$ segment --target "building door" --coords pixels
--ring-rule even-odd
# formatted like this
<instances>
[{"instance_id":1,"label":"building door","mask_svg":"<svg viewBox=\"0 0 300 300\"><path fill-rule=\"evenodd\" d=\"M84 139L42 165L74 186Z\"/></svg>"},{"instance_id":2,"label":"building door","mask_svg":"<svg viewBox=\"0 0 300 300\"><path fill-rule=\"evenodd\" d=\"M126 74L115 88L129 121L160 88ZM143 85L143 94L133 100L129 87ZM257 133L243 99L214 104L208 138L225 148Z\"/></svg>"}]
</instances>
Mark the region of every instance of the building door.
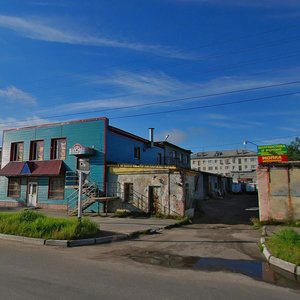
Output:
<instances>
[{"instance_id":1,"label":"building door","mask_svg":"<svg viewBox=\"0 0 300 300\"><path fill-rule=\"evenodd\" d=\"M28 185L28 200L27 205L32 207L36 207L37 203L37 197L38 183L36 182L29 182Z\"/></svg>"},{"instance_id":2,"label":"building door","mask_svg":"<svg viewBox=\"0 0 300 300\"><path fill-rule=\"evenodd\" d=\"M151 214L155 214L159 212L160 198L160 187L154 186L149 186L149 211Z\"/></svg>"}]
</instances>

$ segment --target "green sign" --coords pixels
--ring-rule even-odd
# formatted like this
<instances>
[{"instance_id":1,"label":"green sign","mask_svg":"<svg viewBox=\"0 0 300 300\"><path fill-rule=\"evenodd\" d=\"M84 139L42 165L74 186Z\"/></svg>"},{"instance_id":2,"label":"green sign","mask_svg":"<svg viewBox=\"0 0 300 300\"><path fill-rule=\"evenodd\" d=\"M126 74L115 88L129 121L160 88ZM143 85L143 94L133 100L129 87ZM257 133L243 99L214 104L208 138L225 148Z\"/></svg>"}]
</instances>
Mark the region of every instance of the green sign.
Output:
<instances>
[{"instance_id":1,"label":"green sign","mask_svg":"<svg viewBox=\"0 0 300 300\"><path fill-rule=\"evenodd\" d=\"M262 156L279 155L286 155L287 153L287 148L285 144L275 144L277 145L272 145L258 146L258 156Z\"/></svg>"}]
</instances>

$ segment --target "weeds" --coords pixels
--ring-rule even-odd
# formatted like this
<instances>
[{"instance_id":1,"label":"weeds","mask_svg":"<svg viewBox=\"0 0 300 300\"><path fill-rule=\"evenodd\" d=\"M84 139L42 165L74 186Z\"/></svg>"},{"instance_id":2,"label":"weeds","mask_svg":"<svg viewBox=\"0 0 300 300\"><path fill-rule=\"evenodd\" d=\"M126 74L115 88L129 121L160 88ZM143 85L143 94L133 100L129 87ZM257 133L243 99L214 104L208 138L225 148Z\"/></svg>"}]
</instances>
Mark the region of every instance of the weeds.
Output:
<instances>
[{"instance_id":1,"label":"weeds","mask_svg":"<svg viewBox=\"0 0 300 300\"><path fill-rule=\"evenodd\" d=\"M289 220L280 220L282 221L271 219L267 221L261 221L257 218L251 218L250 220L254 229L259 229L263 227L265 225L279 225L283 226L300 227L300 220L291 221Z\"/></svg>"}]
</instances>

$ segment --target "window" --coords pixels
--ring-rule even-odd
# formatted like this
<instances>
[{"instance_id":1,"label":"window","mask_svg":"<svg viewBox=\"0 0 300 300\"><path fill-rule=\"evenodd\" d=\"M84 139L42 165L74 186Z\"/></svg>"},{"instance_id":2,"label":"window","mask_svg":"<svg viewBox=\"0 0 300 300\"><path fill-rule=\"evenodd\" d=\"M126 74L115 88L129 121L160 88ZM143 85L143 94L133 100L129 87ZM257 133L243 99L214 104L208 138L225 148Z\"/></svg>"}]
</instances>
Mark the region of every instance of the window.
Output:
<instances>
[{"instance_id":1,"label":"window","mask_svg":"<svg viewBox=\"0 0 300 300\"><path fill-rule=\"evenodd\" d=\"M208 163L212 163L214 161L212 160L208 160Z\"/></svg>"},{"instance_id":2,"label":"window","mask_svg":"<svg viewBox=\"0 0 300 300\"><path fill-rule=\"evenodd\" d=\"M51 199L64 199L64 191L65 181L64 177L50 177L49 180L49 187L48 198Z\"/></svg>"},{"instance_id":3,"label":"window","mask_svg":"<svg viewBox=\"0 0 300 300\"><path fill-rule=\"evenodd\" d=\"M246 158L244 158L244 162L247 162L249 160Z\"/></svg>"},{"instance_id":4,"label":"window","mask_svg":"<svg viewBox=\"0 0 300 300\"><path fill-rule=\"evenodd\" d=\"M235 163L236 161L236 159L234 158L232 158L232 163Z\"/></svg>"},{"instance_id":5,"label":"window","mask_svg":"<svg viewBox=\"0 0 300 300\"><path fill-rule=\"evenodd\" d=\"M242 166L239 166L239 171L242 171Z\"/></svg>"},{"instance_id":6,"label":"window","mask_svg":"<svg viewBox=\"0 0 300 300\"><path fill-rule=\"evenodd\" d=\"M203 167L203 171L206 171L206 167Z\"/></svg>"},{"instance_id":7,"label":"window","mask_svg":"<svg viewBox=\"0 0 300 300\"><path fill-rule=\"evenodd\" d=\"M124 183L124 200L127 202L133 201L133 183Z\"/></svg>"},{"instance_id":8,"label":"window","mask_svg":"<svg viewBox=\"0 0 300 300\"><path fill-rule=\"evenodd\" d=\"M183 159L183 163L186 164L188 164L189 159L189 155L184 155Z\"/></svg>"},{"instance_id":9,"label":"window","mask_svg":"<svg viewBox=\"0 0 300 300\"><path fill-rule=\"evenodd\" d=\"M198 166L200 166L201 162L199 160L198 162Z\"/></svg>"},{"instance_id":10,"label":"window","mask_svg":"<svg viewBox=\"0 0 300 300\"><path fill-rule=\"evenodd\" d=\"M213 167L211 166L207 168L209 169L208 170L212 171L213 169Z\"/></svg>"},{"instance_id":11,"label":"window","mask_svg":"<svg viewBox=\"0 0 300 300\"><path fill-rule=\"evenodd\" d=\"M238 162L240 165L241 163L241 159L239 157Z\"/></svg>"},{"instance_id":12,"label":"window","mask_svg":"<svg viewBox=\"0 0 300 300\"><path fill-rule=\"evenodd\" d=\"M251 158L250 161L252 162L256 161L256 158Z\"/></svg>"},{"instance_id":13,"label":"window","mask_svg":"<svg viewBox=\"0 0 300 300\"><path fill-rule=\"evenodd\" d=\"M225 162L226 164L230 164L230 160L228 159L226 159Z\"/></svg>"},{"instance_id":14,"label":"window","mask_svg":"<svg viewBox=\"0 0 300 300\"><path fill-rule=\"evenodd\" d=\"M248 169L248 165L243 166L246 168L244 169Z\"/></svg>"},{"instance_id":15,"label":"window","mask_svg":"<svg viewBox=\"0 0 300 300\"><path fill-rule=\"evenodd\" d=\"M30 160L43 160L44 152L44 141L40 140L41 141L33 141L31 142L30 151Z\"/></svg>"},{"instance_id":16,"label":"window","mask_svg":"<svg viewBox=\"0 0 300 300\"><path fill-rule=\"evenodd\" d=\"M8 194L7 192L8 197L20 198L21 184L21 180L20 178L12 177L8 179Z\"/></svg>"},{"instance_id":17,"label":"window","mask_svg":"<svg viewBox=\"0 0 300 300\"><path fill-rule=\"evenodd\" d=\"M24 143L22 142L18 142L16 143L12 143L11 146L11 153L10 160L13 161L23 161Z\"/></svg>"},{"instance_id":18,"label":"window","mask_svg":"<svg viewBox=\"0 0 300 300\"><path fill-rule=\"evenodd\" d=\"M157 164L160 165L162 164L162 155L163 154L159 153L157 155Z\"/></svg>"},{"instance_id":19,"label":"window","mask_svg":"<svg viewBox=\"0 0 300 300\"><path fill-rule=\"evenodd\" d=\"M140 147L134 147L134 159L139 160L140 160Z\"/></svg>"},{"instance_id":20,"label":"window","mask_svg":"<svg viewBox=\"0 0 300 300\"><path fill-rule=\"evenodd\" d=\"M251 169L256 169L256 166L255 165L251 165Z\"/></svg>"},{"instance_id":21,"label":"window","mask_svg":"<svg viewBox=\"0 0 300 300\"><path fill-rule=\"evenodd\" d=\"M179 155L179 162L182 163L183 161L183 154L181 152Z\"/></svg>"},{"instance_id":22,"label":"window","mask_svg":"<svg viewBox=\"0 0 300 300\"><path fill-rule=\"evenodd\" d=\"M58 139L52 139L51 144L51 159L65 160L66 158L66 140L65 138L62 138Z\"/></svg>"},{"instance_id":23,"label":"window","mask_svg":"<svg viewBox=\"0 0 300 300\"><path fill-rule=\"evenodd\" d=\"M218 168L219 167L215 166L215 170L218 170Z\"/></svg>"}]
</instances>

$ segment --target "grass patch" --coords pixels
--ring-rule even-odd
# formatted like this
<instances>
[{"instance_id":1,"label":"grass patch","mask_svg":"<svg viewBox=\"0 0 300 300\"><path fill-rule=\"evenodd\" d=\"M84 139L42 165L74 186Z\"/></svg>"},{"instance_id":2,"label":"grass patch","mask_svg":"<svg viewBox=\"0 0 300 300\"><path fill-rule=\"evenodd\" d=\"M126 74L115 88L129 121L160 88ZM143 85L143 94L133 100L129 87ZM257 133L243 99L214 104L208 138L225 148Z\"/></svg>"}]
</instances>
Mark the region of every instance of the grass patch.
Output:
<instances>
[{"instance_id":1,"label":"grass patch","mask_svg":"<svg viewBox=\"0 0 300 300\"><path fill-rule=\"evenodd\" d=\"M300 265L300 234L291 229L284 229L277 233L271 236L266 242L267 245L270 251L274 256L297 265Z\"/></svg>"},{"instance_id":2,"label":"grass patch","mask_svg":"<svg viewBox=\"0 0 300 300\"><path fill-rule=\"evenodd\" d=\"M300 220L291 221L287 220L283 220L281 221L270 219L272 220L265 221L261 221L257 218L251 218L250 220L254 229L259 229L263 227L265 225L275 225L295 227L300 227Z\"/></svg>"},{"instance_id":3,"label":"grass patch","mask_svg":"<svg viewBox=\"0 0 300 300\"><path fill-rule=\"evenodd\" d=\"M76 217L71 219L48 217L40 213L30 210L25 210L25 211L14 213L6 212L0 213L0 233L36 238L65 240L93 237L99 233L99 229L97 224L84 217L79 223Z\"/></svg>"}]
</instances>

